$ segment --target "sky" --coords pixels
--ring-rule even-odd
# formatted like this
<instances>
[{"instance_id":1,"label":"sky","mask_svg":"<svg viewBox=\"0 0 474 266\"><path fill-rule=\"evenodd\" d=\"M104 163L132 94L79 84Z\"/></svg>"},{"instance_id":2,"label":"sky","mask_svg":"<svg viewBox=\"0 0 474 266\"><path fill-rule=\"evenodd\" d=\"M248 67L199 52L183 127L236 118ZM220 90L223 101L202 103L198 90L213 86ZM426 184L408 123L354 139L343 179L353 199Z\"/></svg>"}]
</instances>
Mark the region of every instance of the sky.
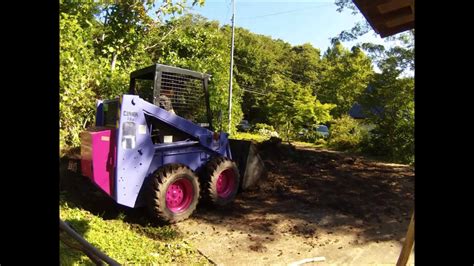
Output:
<instances>
[{"instance_id":1,"label":"sky","mask_svg":"<svg viewBox=\"0 0 474 266\"><path fill-rule=\"evenodd\" d=\"M235 26L245 28L255 33L270 36L275 39L281 39L293 45L298 45L306 43L311 43L314 47L319 48L323 53L331 45L330 38L337 36L342 30L350 30L357 22L366 20L361 14L352 15L350 10L345 10L341 13L336 10L337 8L333 1L323 0L301 0L297 1L281 0L235 0L236 15L235 20ZM193 7L191 12L199 14L211 20L218 20L222 25L231 23L232 9L231 0L206 0L204 7ZM352 42L343 42L345 47L350 48L358 42L369 42L388 45L389 44L372 31Z\"/></svg>"}]
</instances>

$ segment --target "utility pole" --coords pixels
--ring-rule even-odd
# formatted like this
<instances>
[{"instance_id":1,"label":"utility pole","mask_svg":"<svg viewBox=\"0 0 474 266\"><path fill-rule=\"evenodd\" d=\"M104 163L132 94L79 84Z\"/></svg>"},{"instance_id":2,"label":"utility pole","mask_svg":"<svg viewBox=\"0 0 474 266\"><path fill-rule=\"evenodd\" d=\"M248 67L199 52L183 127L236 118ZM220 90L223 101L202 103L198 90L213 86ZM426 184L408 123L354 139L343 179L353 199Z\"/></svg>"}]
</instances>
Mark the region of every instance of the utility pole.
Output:
<instances>
[{"instance_id":1,"label":"utility pole","mask_svg":"<svg viewBox=\"0 0 474 266\"><path fill-rule=\"evenodd\" d=\"M231 115L232 107L232 89L233 69L233 64L234 44L234 33L235 13L235 0L232 0L232 10L233 8L232 17L232 22L231 26L232 30L231 45L230 68L229 87L228 108L228 131L230 135L231 127L231 119L232 113Z\"/></svg>"}]
</instances>

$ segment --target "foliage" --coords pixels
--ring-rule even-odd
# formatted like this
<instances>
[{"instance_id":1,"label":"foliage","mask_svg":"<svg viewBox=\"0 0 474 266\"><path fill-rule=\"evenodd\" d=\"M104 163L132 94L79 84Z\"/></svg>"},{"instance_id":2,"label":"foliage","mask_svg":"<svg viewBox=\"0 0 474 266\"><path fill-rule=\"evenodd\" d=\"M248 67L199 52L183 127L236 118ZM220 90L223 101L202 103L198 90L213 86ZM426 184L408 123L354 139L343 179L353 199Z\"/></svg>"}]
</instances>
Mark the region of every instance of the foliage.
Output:
<instances>
[{"instance_id":1,"label":"foliage","mask_svg":"<svg viewBox=\"0 0 474 266\"><path fill-rule=\"evenodd\" d=\"M362 104L367 116L368 123L374 125L374 129L364 139L361 145L364 151L369 153L387 158L388 160L406 163L414 163L414 84L413 71L415 67L414 58L414 38L415 30L413 29L385 38L385 40L394 44L388 49L383 45L368 43L359 44L358 47L366 51L369 57L381 71L372 76L370 83L374 89L368 93L363 93L356 97L356 101ZM368 32L374 33L367 22L363 21L356 24L351 30L341 32L338 37L334 38L333 42L355 40ZM354 14L361 13L351 0L335 0L339 13L348 8Z\"/></svg>"},{"instance_id":2,"label":"foliage","mask_svg":"<svg viewBox=\"0 0 474 266\"><path fill-rule=\"evenodd\" d=\"M153 48L148 50L152 57L152 61L190 69L211 74L212 76L209 84L209 88L211 111L213 115L213 123L220 130L227 131L228 120L228 81L229 73L228 66L230 58L228 51L228 38L229 34L226 28L220 28L218 22L210 22L200 16L185 15L177 19L172 20L158 29L156 37L162 36ZM243 114L241 108L242 91L238 83L234 80L233 91L232 128L231 132L235 133L237 124L242 120ZM222 120L218 121L220 112Z\"/></svg>"},{"instance_id":3,"label":"foliage","mask_svg":"<svg viewBox=\"0 0 474 266\"><path fill-rule=\"evenodd\" d=\"M95 38L96 46L95 44L96 53L101 56L110 60L110 70L114 71L117 65L126 67L130 58L140 46L147 33L153 25L152 20L147 14L147 8L150 4L144 4L139 1L120 1L110 5L106 4L102 10L101 27L96 31Z\"/></svg>"},{"instance_id":4,"label":"foliage","mask_svg":"<svg viewBox=\"0 0 474 266\"><path fill-rule=\"evenodd\" d=\"M321 134L322 133L317 132L317 125L313 125L308 128L305 128L298 132L298 139L301 140L312 143L326 144L326 142Z\"/></svg>"},{"instance_id":5,"label":"foliage","mask_svg":"<svg viewBox=\"0 0 474 266\"><path fill-rule=\"evenodd\" d=\"M330 147L334 148L338 150L349 151L354 151L358 149L361 142L366 134L367 134L360 125L358 121L354 119L347 115L344 115L339 118L334 120L331 125L331 132L328 143Z\"/></svg>"},{"instance_id":6,"label":"foliage","mask_svg":"<svg viewBox=\"0 0 474 266\"><path fill-rule=\"evenodd\" d=\"M275 130L273 126L262 123L257 123L253 129L253 133L257 133L262 136L269 137L279 137L279 135Z\"/></svg>"},{"instance_id":7,"label":"foliage","mask_svg":"<svg viewBox=\"0 0 474 266\"><path fill-rule=\"evenodd\" d=\"M390 48L370 43L363 43L349 49L344 47L340 41L355 39L369 29L362 23L333 40L331 47L322 55L319 49L308 44L294 46L284 41L253 33L237 26L235 33L234 69L231 135L236 132L236 125L244 118L252 124L263 123L271 126L286 139L298 139L298 133L303 129L344 117L355 102L363 103L367 109L379 106L388 112L382 117L369 116L367 121L375 126L373 133L362 144L366 151L383 153L396 160L409 161L413 156L413 114L412 80L405 75L406 71L414 69L414 30L392 37L400 44ZM209 90L213 123L219 130L228 131L228 95L230 28L200 16L187 14L187 0L174 1L168 0L85 2L60 0L60 148L79 145L79 133L94 122L95 100L115 98L128 90L129 74L134 70L156 63L166 64L212 74ZM340 11L347 8L357 13L357 9L351 1L336 0ZM378 92L369 96L364 93L370 83ZM317 136L304 136L305 141L318 141ZM204 5L204 0L190 1L194 5ZM378 66L380 73L374 73L373 64ZM156 17L149 16L151 9L156 11ZM353 142L347 141L346 146L354 146Z\"/></svg>"},{"instance_id":8,"label":"foliage","mask_svg":"<svg viewBox=\"0 0 474 266\"><path fill-rule=\"evenodd\" d=\"M256 123L253 129L254 132L259 132L261 130L275 131L274 127L270 125L268 125L264 123Z\"/></svg>"},{"instance_id":9,"label":"foliage","mask_svg":"<svg viewBox=\"0 0 474 266\"><path fill-rule=\"evenodd\" d=\"M330 48L326 52L323 57L318 85L315 90L316 94L321 101L325 103L335 103L337 106L332 113L335 117L339 117L344 114L347 114L357 98L360 96L367 86L373 74L371 60L365 55L361 49L355 47L350 51L343 47L341 43L337 42Z\"/></svg>"},{"instance_id":10,"label":"foliage","mask_svg":"<svg viewBox=\"0 0 474 266\"><path fill-rule=\"evenodd\" d=\"M79 20L76 15L69 15L62 12L60 22L60 32L61 36L60 49L60 146L71 145L79 145L79 133L87 126L93 122L94 116L95 99L96 95L94 91L100 84L98 76L99 72L95 70L97 65L93 59L92 43L90 39L90 32L88 28L84 29L80 26Z\"/></svg>"},{"instance_id":11,"label":"foliage","mask_svg":"<svg viewBox=\"0 0 474 266\"><path fill-rule=\"evenodd\" d=\"M247 30L237 27L235 33L236 36L235 41L234 62L235 66L234 71L234 75L237 82L244 91L242 103L242 110L246 119L253 123L261 122L264 123L271 123L271 118L268 117L269 109L267 97L275 93L270 85L276 75L283 76L288 76L292 74L289 71L288 61L286 55L290 53L291 45L280 40L274 40L267 36L259 35L252 33Z\"/></svg>"},{"instance_id":12,"label":"foliage","mask_svg":"<svg viewBox=\"0 0 474 266\"><path fill-rule=\"evenodd\" d=\"M126 0L113 2L81 2L66 0L60 0L60 148L64 149L70 146L76 146L80 144L79 133L94 123L95 100L114 98L127 91L130 72L153 63L152 59L147 53L147 46L151 42L152 32L156 32L157 22L152 20L147 13L156 1L139 2ZM164 1L159 8L162 16L167 14L178 13L184 10L186 1ZM202 5L204 1L193 1L193 3ZM239 97L235 98L238 107ZM235 119L239 118L238 111Z\"/></svg>"},{"instance_id":13,"label":"foliage","mask_svg":"<svg viewBox=\"0 0 474 266\"><path fill-rule=\"evenodd\" d=\"M268 112L268 119L278 132L282 133L284 137L288 139L301 130L304 126L314 124L324 123L332 119L330 112L336 105L330 104L322 104L312 93L311 88L300 85L282 77L276 75L269 86L274 92L265 99L264 103L266 104Z\"/></svg>"},{"instance_id":14,"label":"foliage","mask_svg":"<svg viewBox=\"0 0 474 266\"><path fill-rule=\"evenodd\" d=\"M262 142L267 140L271 137L269 136L267 136L256 133L246 132L237 132L237 133L232 135L232 139L243 140L249 140L258 142Z\"/></svg>"},{"instance_id":15,"label":"foliage","mask_svg":"<svg viewBox=\"0 0 474 266\"><path fill-rule=\"evenodd\" d=\"M364 150L375 155L382 155L394 161L398 161L406 163L410 163L414 161L414 78L398 78L398 71L393 70L392 72L385 72L375 76L373 83L375 89L370 93L364 94L360 101L369 119L375 126ZM381 112L372 112L373 108L378 108Z\"/></svg>"},{"instance_id":16,"label":"foliage","mask_svg":"<svg viewBox=\"0 0 474 266\"><path fill-rule=\"evenodd\" d=\"M319 147L325 147L327 145L327 141L325 139L321 138L318 139L314 141L315 142L313 143Z\"/></svg>"},{"instance_id":17,"label":"foliage","mask_svg":"<svg viewBox=\"0 0 474 266\"><path fill-rule=\"evenodd\" d=\"M367 20L357 22L350 30L344 30L336 37L332 39L332 42L345 41L354 41L359 37L371 31L371 27ZM346 9L350 10L353 15L360 14L359 10L356 6L353 1L349 0L335 0L335 3L338 7L337 11L342 12Z\"/></svg>"},{"instance_id":18,"label":"foliage","mask_svg":"<svg viewBox=\"0 0 474 266\"><path fill-rule=\"evenodd\" d=\"M338 12L342 12L343 10L347 8L347 9L351 10L352 14L354 15L358 13L359 13L359 11L356 6L353 2L352 0L335 0L335 5L338 6L337 10Z\"/></svg>"},{"instance_id":19,"label":"foliage","mask_svg":"<svg viewBox=\"0 0 474 266\"><path fill-rule=\"evenodd\" d=\"M374 129L364 142L363 147L364 151L371 154L384 157L392 161L407 163L414 163L414 78L406 73L410 70L414 70L414 30L412 30L390 37L399 44L388 49L386 49L382 46L367 44L363 44L363 48L371 52L371 57L377 64L381 72L374 75L371 81L371 86L373 89L362 94L357 100L362 106L367 117L368 122L374 125Z\"/></svg>"},{"instance_id":20,"label":"foliage","mask_svg":"<svg viewBox=\"0 0 474 266\"><path fill-rule=\"evenodd\" d=\"M312 46L311 44L307 43L302 45L293 47L291 49L291 53L289 54L290 64L291 78L293 82L299 83L304 86L308 86L313 87L317 85L318 75L320 71L321 65L320 51Z\"/></svg>"}]
</instances>

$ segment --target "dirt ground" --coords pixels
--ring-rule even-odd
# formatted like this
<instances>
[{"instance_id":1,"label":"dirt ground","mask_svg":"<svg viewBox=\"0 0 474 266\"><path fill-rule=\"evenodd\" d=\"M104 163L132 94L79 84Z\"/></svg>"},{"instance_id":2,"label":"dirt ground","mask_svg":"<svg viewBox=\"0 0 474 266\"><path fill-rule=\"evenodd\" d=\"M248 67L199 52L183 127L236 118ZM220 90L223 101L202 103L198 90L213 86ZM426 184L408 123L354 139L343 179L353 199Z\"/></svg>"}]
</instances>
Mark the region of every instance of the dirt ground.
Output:
<instances>
[{"instance_id":1,"label":"dirt ground","mask_svg":"<svg viewBox=\"0 0 474 266\"><path fill-rule=\"evenodd\" d=\"M187 220L173 226L206 257L213 263L219 265L286 265L303 259L324 256L326 261L304 264L308 265L394 265L398 259L414 206L414 168L404 165L386 164L342 153L305 147L295 147L284 144L264 143L259 146L261 156L267 168L267 175L251 190L240 193L233 204L220 210L210 206L199 205L197 211ZM97 206L115 206L107 199L101 199L104 204L100 204L96 201L83 205L93 211L105 213L105 216L116 211L103 209ZM413 250L408 263L414 264Z\"/></svg>"},{"instance_id":2,"label":"dirt ground","mask_svg":"<svg viewBox=\"0 0 474 266\"><path fill-rule=\"evenodd\" d=\"M362 158L325 150L281 145L260 145L261 154L268 171L266 178L260 181L255 189L239 194L233 205L225 209L216 210L215 208L203 206L190 219L176 225L197 248L217 265L286 265L303 259L324 256L326 260L322 262L314 262L313 265L342 265L381 264L394 265L398 259L414 206L414 169L409 166L379 163ZM413 251L408 264L414 264Z\"/></svg>"}]
</instances>

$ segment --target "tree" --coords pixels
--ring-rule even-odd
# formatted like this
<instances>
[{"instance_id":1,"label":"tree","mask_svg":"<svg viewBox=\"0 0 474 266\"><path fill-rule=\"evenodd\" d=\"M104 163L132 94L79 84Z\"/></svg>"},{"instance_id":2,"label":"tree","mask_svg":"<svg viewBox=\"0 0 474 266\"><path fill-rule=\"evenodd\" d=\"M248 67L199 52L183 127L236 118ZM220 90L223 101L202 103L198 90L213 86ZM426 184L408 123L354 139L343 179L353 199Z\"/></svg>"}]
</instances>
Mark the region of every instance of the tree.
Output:
<instances>
[{"instance_id":1,"label":"tree","mask_svg":"<svg viewBox=\"0 0 474 266\"><path fill-rule=\"evenodd\" d=\"M314 94L315 88L318 84L318 73L320 69L320 54L319 50L307 44L292 47L289 43L279 40L274 40L269 37L252 33L244 29L237 28L236 34L235 57L236 80L245 90L242 106L245 117L253 123L264 123L272 125L282 133L289 137L303 127L307 127L315 124L328 122L331 118L329 111L334 108L334 104L322 104Z\"/></svg>"},{"instance_id":2,"label":"tree","mask_svg":"<svg viewBox=\"0 0 474 266\"><path fill-rule=\"evenodd\" d=\"M288 58L290 59L291 77L293 81L299 83L304 86L315 87L317 83L318 79L318 73L320 70L320 53L319 49L314 48L311 44L307 43L302 45L296 46L291 49L292 55Z\"/></svg>"},{"instance_id":3,"label":"tree","mask_svg":"<svg viewBox=\"0 0 474 266\"><path fill-rule=\"evenodd\" d=\"M397 46L393 47L388 50L382 50L378 58L378 64L382 72L375 75L371 83L374 89L369 93L363 94L359 100L368 116L368 120L376 126L372 133L370 141L367 146L367 150L372 153L389 157L392 160L411 163L414 161L414 77L402 77L401 74L408 69L414 69L414 57L413 32L409 32L398 36L403 39L402 42L405 46ZM379 114L372 112L375 107L382 111Z\"/></svg>"},{"instance_id":4,"label":"tree","mask_svg":"<svg viewBox=\"0 0 474 266\"><path fill-rule=\"evenodd\" d=\"M366 20L357 22L350 30L343 30L338 36L333 38L332 41L333 43L339 41L352 41L365 34L372 31L371 25ZM338 7L337 12L341 12L345 9L349 9L353 15L359 14L360 12L353 2L352 0L335 0L335 3Z\"/></svg>"},{"instance_id":5,"label":"tree","mask_svg":"<svg viewBox=\"0 0 474 266\"><path fill-rule=\"evenodd\" d=\"M212 75L209 87L211 111L213 115L213 123L219 129L227 131L227 124L228 110L227 106L228 92L229 60L230 62L228 37L230 35L226 28L220 28L218 23L213 21L209 22L204 17L196 15L186 15L179 18L173 19L166 24L158 28L158 32L153 38L156 45L148 50L154 62L186 68L201 72L204 72ZM241 104L242 96L242 91L238 83L234 81L233 92L232 125L232 132L235 128L242 118ZM222 119L223 120L219 121L219 113Z\"/></svg>"},{"instance_id":6,"label":"tree","mask_svg":"<svg viewBox=\"0 0 474 266\"><path fill-rule=\"evenodd\" d=\"M366 150L374 154L385 156L394 161L409 162L414 162L414 79L410 77L408 78L400 78L398 71L391 71L387 70L382 73L376 74L372 83L374 89L369 93L364 94L359 100L369 121L375 125L366 148ZM374 109L381 110L378 112L373 112Z\"/></svg>"},{"instance_id":7,"label":"tree","mask_svg":"<svg viewBox=\"0 0 474 266\"><path fill-rule=\"evenodd\" d=\"M414 60L414 29L385 38L386 40L396 44L387 49L384 45L378 45L371 43L362 43L357 46L367 51L369 56L377 65L381 72L373 76L370 83L374 89L366 93L361 94L357 100L361 103L364 111L368 117L368 122L375 125L364 145L364 149L371 153L384 156L396 161L414 163L414 84L413 71L415 67ZM357 23L350 31L344 31L337 37L333 39L334 42L355 40L359 37L372 30L367 21ZM351 0L335 0L340 12L348 7L354 15L360 12ZM381 112L373 112L377 109Z\"/></svg>"},{"instance_id":8,"label":"tree","mask_svg":"<svg viewBox=\"0 0 474 266\"><path fill-rule=\"evenodd\" d=\"M243 96L242 107L243 112L246 118L254 123L269 123L268 118L268 111L265 104L265 100L272 92L269 86L275 73L279 73L284 76L290 76L288 57L291 51L291 45L280 40L274 40L267 36L252 33L245 29L240 28L236 28L236 32L234 58L234 75L237 82L245 91Z\"/></svg>"},{"instance_id":9,"label":"tree","mask_svg":"<svg viewBox=\"0 0 474 266\"><path fill-rule=\"evenodd\" d=\"M338 106L333 110L333 114L336 118L347 113L368 85L369 81L373 74L373 70L370 58L365 55L361 49L354 47L351 52L342 46L341 42L335 42L332 47L327 50L323 57L321 64L318 84L315 89L315 93L320 100L325 103L332 103Z\"/></svg>"},{"instance_id":10,"label":"tree","mask_svg":"<svg viewBox=\"0 0 474 266\"><path fill-rule=\"evenodd\" d=\"M288 139L303 128L309 126L329 122L332 118L330 111L336 106L332 104L323 104L313 95L310 87L300 85L278 75L274 75L273 79L270 85L273 92L266 100L266 104L268 109L268 119L273 126L280 132L284 132Z\"/></svg>"},{"instance_id":11,"label":"tree","mask_svg":"<svg viewBox=\"0 0 474 266\"><path fill-rule=\"evenodd\" d=\"M80 144L79 133L94 120L94 103L95 97L94 88L98 87L97 76L98 72L94 70L94 56L91 38L91 32L89 28L82 29L78 15L69 15L62 12L60 22L60 33L61 37L60 48L60 130L60 148L69 145L74 146Z\"/></svg>"},{"instance_id":12,"label":"tree","mask_svg":"<svg viewBox=\"0 0 474 266\"><path fill-rule=\"evenodd\" d=\"M96 98L113 98L126 91L130 72L147 64L151 64L151 58L146 53L150 33L160 22L154 20L146 13L155 5L155 1L135 1L125 0L110 2L81 2L66 0L60 0L60 148L79 145L79 133L93 123ZM165 0L158 7L159 17L168 14L178 13L185 9L186 0L177 1ZM204 4L203 0L194 0L193 4Z\"/></svg>"},{"instance_id":13,"label":"tree","mask_svg":"<svg viewBox=\"0 0 474 266\"><path fill-rule=\"evenodd\" d=\"M414 79L409 72L414 70L414 30L392 36L392 40L397 41L399 44L388 49L382 46L365 43L361 46L369 51L371 56L377 64L381 72L374 75L371 85L374 89L368 93L362 95L358 101L362 104L365 112L368 116L368 121L376 126L375 127L366 146L366 150L371 153L385 156L392 160L408 163L414 163ZM373 112L374 108L380 110L380 112Z\"/></svg>"}]
</instances>

